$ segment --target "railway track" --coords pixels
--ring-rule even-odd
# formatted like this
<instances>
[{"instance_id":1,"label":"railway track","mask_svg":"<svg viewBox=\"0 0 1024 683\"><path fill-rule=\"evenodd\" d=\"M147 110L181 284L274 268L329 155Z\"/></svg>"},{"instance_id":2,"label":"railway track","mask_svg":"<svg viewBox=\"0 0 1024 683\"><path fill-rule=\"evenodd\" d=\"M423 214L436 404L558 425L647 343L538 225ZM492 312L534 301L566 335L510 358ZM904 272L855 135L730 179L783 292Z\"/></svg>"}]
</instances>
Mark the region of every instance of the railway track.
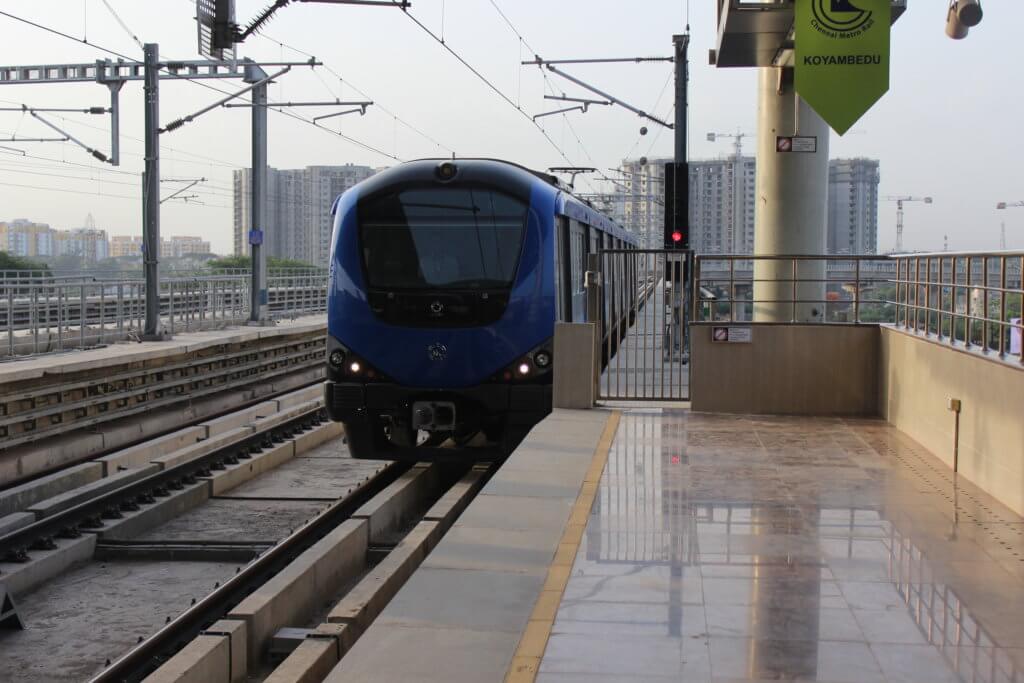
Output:
<instances>
[{"instance_id":1,"label":"railway track","mask_svg":"<svg viewBox=\"0 0 1024 683\"><path fill-rule=\"evenodd\" d=\"M335 423L326 423L319 404L275 419L267 427L180 462L169 461L163 469L90 498L0 537L0 583L19 584L18 576L31 575L35 588L14 594L25 630L0 634L0 670L15 672L10 681L79 680L93 676L96 681L140 680L202 639L220 617L239 618L235 612L294 570L294 564L344 531L359 527L356 542L346 536L347 560L332 555L337 570L319 566L320 573L337 579L321 587L323 596L335 593L387 557L435 499L466 471L369 463L348 458ZM257 653L250 669L264 668L273 633L250 628L250 651ZM301 625L315 614L319 604L308 604L285 626ZM444 520L434 520L430 537L435 543ZM473 471L474 481L483 482L484 471ZM334 438L318 444L327 430ZM289 605L298 604L294 596L284 597Z\"/></svg>"}]
</instances>

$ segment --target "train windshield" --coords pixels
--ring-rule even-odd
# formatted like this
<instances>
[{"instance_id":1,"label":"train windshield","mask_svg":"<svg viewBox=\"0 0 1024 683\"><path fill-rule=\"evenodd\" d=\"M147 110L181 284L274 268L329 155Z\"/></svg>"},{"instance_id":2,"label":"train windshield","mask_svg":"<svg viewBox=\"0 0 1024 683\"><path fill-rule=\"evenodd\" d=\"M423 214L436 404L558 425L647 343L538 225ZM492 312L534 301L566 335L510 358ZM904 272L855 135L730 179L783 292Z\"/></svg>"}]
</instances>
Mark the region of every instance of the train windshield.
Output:
<instances>
[{"instance_id":1,"label":"train windshield","mask_svg":"<svg viewBox=\"0 0 1024 683\"><path fill-rule=\"evenodd\" d=\"M359 206L360 232L364 262L370 287L377 289L492 289L511 287L516 272L528 210L527 203L486 188L445 187L441 188L410 188L370 198Z\"/></svg>"}]
</instances>

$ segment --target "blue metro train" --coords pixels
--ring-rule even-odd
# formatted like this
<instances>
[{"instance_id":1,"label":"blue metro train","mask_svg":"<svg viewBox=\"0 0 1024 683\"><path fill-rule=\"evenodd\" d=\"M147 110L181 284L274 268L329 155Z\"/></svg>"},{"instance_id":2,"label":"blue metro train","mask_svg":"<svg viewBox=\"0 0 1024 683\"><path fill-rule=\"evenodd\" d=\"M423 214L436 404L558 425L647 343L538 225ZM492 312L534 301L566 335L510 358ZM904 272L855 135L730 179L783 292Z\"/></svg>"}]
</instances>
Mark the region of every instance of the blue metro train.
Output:
<instances>
[{"instance_id":1,"label":"blue metro train","mask_svg":"<svg viewBox=\"0 0 1024 683\"><path fill-rule=\"evenodd\" d=\"M582 321L586 319L584 280L588 253L601 249L635 249L635 237L570 193L556 178L500 160L417 160L385 171L348 190L335 203L329 279L326 406L331 419L344 423L351 453L356 458L399 459L493 458L507 455L551 409L554 325L558 321Z\"/></svg>"}]
</instances>

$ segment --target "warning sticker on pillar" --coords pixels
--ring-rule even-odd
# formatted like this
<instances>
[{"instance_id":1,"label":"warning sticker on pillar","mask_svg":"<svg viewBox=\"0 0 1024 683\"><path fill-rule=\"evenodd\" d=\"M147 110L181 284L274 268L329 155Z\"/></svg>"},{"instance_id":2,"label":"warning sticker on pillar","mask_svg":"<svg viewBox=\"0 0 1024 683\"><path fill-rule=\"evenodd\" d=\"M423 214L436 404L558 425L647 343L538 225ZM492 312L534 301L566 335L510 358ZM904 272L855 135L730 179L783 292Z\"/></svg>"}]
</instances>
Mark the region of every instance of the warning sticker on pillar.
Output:
<instances>
[{"instance_id":1,"label":"warning sticker on pillar","mask_svg":"<svg viewBox=\"0 0 1024 683\"><path fill-rule=\"evenodd\" d=\"M887 92L889 84L891 10L890 0L796 0L795 15L795 87L798 94L839 134L843 134Z\"/></svg>"}]
</instances>

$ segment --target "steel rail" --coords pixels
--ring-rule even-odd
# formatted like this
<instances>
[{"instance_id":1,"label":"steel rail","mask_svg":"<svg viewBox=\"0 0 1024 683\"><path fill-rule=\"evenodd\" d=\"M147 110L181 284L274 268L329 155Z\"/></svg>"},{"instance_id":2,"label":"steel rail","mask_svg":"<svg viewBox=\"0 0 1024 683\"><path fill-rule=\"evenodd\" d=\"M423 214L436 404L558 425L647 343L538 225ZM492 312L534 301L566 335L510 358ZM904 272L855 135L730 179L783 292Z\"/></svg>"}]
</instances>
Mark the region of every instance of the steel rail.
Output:
<instances>
[{"instance_id":1,"label":"steel rail","mask_svg":"<svg viewBox=\"0 0 1024 683\"><path fill-rule=\"evenodd\" d=\"M116 683L140 681L159 667L184 645L275 575L288 566L298 556L350 517L362 505L408 470L412 465L393 462L373 477L359 485L352 493L337 501L249 564L237 574L193 605L154 634L131 649L91 679L90 683Z\"/></svg>"}]
</instances>

